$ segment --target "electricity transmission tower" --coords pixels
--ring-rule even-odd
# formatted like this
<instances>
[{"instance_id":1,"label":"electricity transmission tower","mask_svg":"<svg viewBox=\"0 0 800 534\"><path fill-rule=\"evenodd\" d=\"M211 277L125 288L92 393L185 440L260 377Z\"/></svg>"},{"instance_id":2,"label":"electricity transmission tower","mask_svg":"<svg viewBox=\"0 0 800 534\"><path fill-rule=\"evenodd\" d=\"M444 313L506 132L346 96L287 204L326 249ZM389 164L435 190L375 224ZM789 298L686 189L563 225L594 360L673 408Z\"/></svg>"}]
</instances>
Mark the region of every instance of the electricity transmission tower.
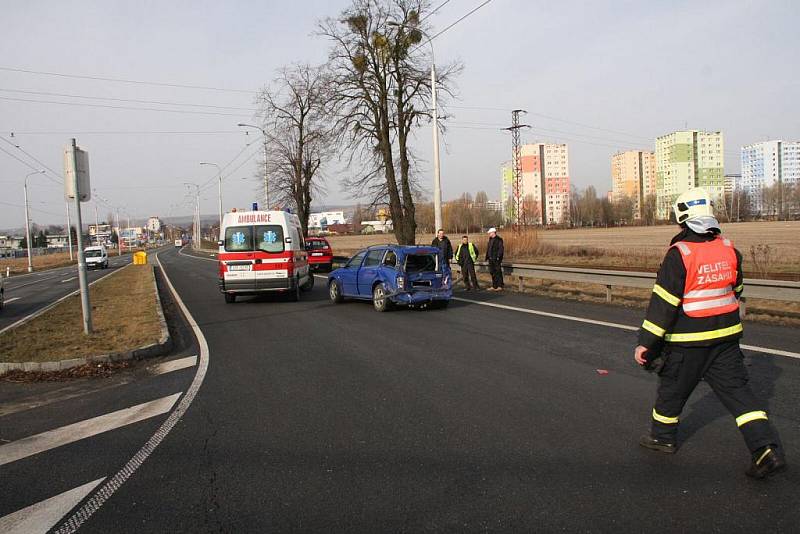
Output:
<instances>
[{"instance_id":1,"label":"electricity transmission tower","mask_svg":"<svg viewBox=\"0 0 800 534\"><path fill-rule=\"evenodd\" d=\"M524 110L520 109L516 109L512 111L512 126L502 129L512 132L512 168L513 172L512 179L512 219L516 228L518 229L525 224L524 203L524 193L522 185L522 173L521 150L520 129L525 128L530 128L530 125L519 123L520 114L528 113Z\"/></svg>"}]
</instances>

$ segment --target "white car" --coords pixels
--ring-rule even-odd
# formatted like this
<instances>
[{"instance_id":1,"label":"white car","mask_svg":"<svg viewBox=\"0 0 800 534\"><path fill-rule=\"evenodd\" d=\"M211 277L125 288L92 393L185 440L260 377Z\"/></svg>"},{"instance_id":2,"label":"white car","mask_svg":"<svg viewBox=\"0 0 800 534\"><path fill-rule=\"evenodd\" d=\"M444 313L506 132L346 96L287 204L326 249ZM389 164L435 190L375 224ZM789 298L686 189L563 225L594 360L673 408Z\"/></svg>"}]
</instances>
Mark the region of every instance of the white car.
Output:
<instances>
[{"instance_id":1,"label":"white car","mask_svg":"<svg viewBox=\"0 0 800 534\"><path fill-rule=\"evenodd\" d=\"M84 249L84 253L87 269L99 268L104 269L108 268L108 257L107 252L104 246L101 245L97 246L89 246Z\"/></svg>"}]
</instances>

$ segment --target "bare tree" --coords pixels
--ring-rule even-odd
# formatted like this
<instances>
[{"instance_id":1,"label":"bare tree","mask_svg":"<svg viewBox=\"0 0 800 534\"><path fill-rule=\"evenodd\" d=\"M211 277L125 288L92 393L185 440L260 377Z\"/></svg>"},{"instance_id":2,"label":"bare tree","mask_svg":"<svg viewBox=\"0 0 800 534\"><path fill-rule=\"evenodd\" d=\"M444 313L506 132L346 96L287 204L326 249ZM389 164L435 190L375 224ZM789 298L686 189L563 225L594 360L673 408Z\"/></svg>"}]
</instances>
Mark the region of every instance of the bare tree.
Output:
<instances>
[{"instance_id":1,"label":"bare tree","mask_svg":"<svg viewBox=\"0 0 800 534\"><path fill-rule=\"evenodd\" d=\"M313 197L322 190L320 175L321 169L333 154L333 137L325 117L328 94L327 87L328 79L323 69L305 64L299 64L283 68L270 87L263 90L259 97L267 133L268 161L272 184L280 201L294 207L301 223L303 234L307 235L310 210Z\"/></svg>"},{"instance_id":2,"label":"bare tree","mask_svg":"<svg viewBox=\"0 0 800 534\"><path fill-rule=\"evenodd\" d=\"M358 194L369 194L374 205L380 203L388 204L396 238L401 245L415 243L414 160L409 143L413 129L420 126L422 119L429 118L429 101L431 88L427 47L422 46L423 34L429 33L423 21L430 8L429 0L352 0L352 4L344 11L339 19L328 19L320 23L319 32L332 42L329 58L332 80L331 110L336 118L335 127L350 154L349 163L362 163L361 168L347 184ZM438 69L437 89L447 94L451 77L461 68L457 63Z\"/></svg>"}]
</instances>

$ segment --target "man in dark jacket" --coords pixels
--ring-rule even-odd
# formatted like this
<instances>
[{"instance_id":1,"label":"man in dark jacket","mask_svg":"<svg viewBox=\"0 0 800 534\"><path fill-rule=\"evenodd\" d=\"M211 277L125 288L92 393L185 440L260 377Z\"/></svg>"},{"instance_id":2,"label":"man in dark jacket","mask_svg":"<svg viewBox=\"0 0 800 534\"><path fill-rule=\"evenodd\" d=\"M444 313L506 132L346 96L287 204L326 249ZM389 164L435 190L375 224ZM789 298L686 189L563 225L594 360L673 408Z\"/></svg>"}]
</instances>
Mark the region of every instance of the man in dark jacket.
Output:
<instances>
[{"instance_id":1,"label":"man in dark jacket","mask_svg":"<svg viewBox=\"0 0 800 534\"><path fill-rule=\"evenodd\" d=\"M489 269L492 279L492 287L487 290L491 291L502 291L504 287L502 268L502 262L504 254L504 246L502 238L498 235L496 228L490 228L488 232L489 238L486 255L486 259L489 265Z\"/></svg>"},{"instance_id":2,"label":"man in dark jacket","mask_svg":"<svg viewBox=\"0 0 800 534\"><path fill-rule=\"evenodd\" d=\"M663 357L656 400L652 412L651 432L640 439L640 445L659 452L674 453L677 449L679 417L686 402L700 380L705 380L732 415L752 455L752 462L745 474L755 478L763 478L783 470L786 466L778 437L769 423L764 405L754 394L748 385L748 375L739 343L743 330L739 312L739 299L743 291L742 258L731 242L720 235L719 225L714 216L709 195L703 188L693 188L680 195L672 208L682 231L673 238L659 271L644 321L640 330L634 357L637 363L649 369L657 357Z\"/></svg>"},{"instance_id":3,"label":"man in dark jacket","mask_svg":"<svg viewBox=\"0 0 800 534\"><path fill-rule=\"evenodd\" d=\"M453 248L451 243L449 239L445 234L444 229L439 229L431 244L433 246L439 248L445 263L449 264L453 257Z\"/></svg>"},{"instance_id":4,"label":"man in dark jacket","mask_svg":"<svg viewBox=\"0 0 800 534\"><path fill-rule=\"evenodd\" d=\"M469 242L468 236L464 235L461 242L457 248L454 256L456 261L461 267L462 278L465 284L466 290L474 289L478 290L479 288L475 270L475 264L479 254L478 249L473 243Z\"/></svg>"}]
</instances>

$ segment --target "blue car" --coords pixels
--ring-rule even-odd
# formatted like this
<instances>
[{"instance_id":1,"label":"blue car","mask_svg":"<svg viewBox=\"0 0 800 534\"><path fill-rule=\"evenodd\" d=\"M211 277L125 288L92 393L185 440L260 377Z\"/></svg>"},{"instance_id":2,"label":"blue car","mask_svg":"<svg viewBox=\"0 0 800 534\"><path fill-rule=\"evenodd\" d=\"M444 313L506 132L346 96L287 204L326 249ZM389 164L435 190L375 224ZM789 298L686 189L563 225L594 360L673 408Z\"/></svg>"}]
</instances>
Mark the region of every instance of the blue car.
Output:
<instances>
[{"instance_id":1,"label":"blue car","mask_svg":"<svg viewBox=\"0 0 800 534\"><path fill-rule=\"evenodd\" d=\"M355 254L344 267L332 271L328 277L328 287L331 300L335 303L341 303L346 298L372 301L375 309L381 312L386 311L398 305L443 308L447 306L452 295L451 269L443 259L438 248L429 246L380 245L370 247Z\"/></svg>"}]
</instances>

